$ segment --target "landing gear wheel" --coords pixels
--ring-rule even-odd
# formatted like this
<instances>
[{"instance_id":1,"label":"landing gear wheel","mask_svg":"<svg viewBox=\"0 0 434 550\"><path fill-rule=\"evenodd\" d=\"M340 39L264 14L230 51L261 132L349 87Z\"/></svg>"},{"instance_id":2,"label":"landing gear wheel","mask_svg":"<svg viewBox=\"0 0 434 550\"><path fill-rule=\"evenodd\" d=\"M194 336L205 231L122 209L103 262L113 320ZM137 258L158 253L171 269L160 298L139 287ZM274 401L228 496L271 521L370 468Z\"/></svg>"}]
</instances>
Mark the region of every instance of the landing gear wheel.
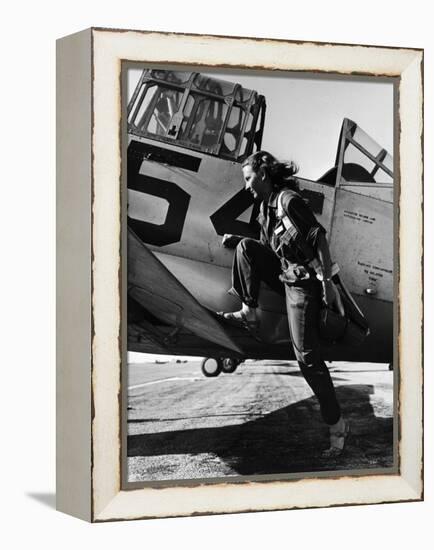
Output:
<instances>
[{"instance_id":1,"label":"landing gear wheel","mask_svg":"<svg viewBox=\"0 0 434 550\"><path fill-rule=\"evenodd\" d=\"M237 368L240 362L236 359L232 358L227 358L223 360L222 365L222 371L225 373L230 374L234 372Z\"/></svg>"},{"instance_id":2,"label":"landing gear wheel","mask_svg":"<svg viewBox=\"0 0 434 550\"><path fill-rule=\"evenodd\" d=\"M221 373L222 369L223 363L221 359L213 358L208 357L203 359L201 365L201 370L205 377L216 377Z\"/></svg>"}]
</instances>

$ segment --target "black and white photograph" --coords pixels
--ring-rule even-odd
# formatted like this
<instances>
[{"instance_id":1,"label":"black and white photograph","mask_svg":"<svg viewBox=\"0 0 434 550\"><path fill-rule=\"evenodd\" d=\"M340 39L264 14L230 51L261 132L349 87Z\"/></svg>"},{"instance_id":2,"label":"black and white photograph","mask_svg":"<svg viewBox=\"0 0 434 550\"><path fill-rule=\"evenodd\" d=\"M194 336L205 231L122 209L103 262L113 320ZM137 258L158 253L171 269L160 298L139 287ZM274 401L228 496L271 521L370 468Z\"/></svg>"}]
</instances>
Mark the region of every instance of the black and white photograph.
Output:
<instances>
[{"instance_id":1,"label":"black and white photograph","mask_svg":"<svg viewBox=\"0 0 434 550\"><path fill-rule=\"evenodd\" d=\"M151 66L123 64L123 174L126 185L126 263L125 286L127 350L123 374L123 459L125 487L155 482L272 480L325 476L397 473L398 465L397 447L396 294L396 131L396 79L307 73Z\"/></svg>"},{"instance_id":2,"label":"black and white photograph","mask_svg":"<svg viewBox=\"0 0 434 550\"><path fill-rule=\"evenodd\" d=\"M433 304L434 146L434 39L428 2L339 2L193 2L57 2L20 0L4 5L2 35L5 82L2 88L2 234L3 388L2 401L3 548L117 549L144 546L161 550L303 548L399 549L432 546L434 430Z\"/></svg>"}]
</instances>

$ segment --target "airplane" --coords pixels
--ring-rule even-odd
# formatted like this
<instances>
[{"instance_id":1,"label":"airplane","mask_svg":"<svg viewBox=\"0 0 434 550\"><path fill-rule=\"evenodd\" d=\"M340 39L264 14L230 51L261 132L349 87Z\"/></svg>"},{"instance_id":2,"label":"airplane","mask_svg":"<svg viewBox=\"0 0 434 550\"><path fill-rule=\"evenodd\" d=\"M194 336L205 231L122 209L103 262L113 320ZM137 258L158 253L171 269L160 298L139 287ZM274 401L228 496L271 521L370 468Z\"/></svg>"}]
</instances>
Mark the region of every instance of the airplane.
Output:
<instances>
[{"instance_id":1,"label":"airplane","mask_svg":"<svg viewBox=\"0 0 434 550\"><path fill-rule=\"evenodd\" d=\"M233 252L220 244L225 233L255 238L259 235L258 206L243 185L241 162L261 147L266 115L266 97L237 83L218 79L196 72L144 69L127 107L127 272L128 351L204 357L201 370L207 378L234 371L246 359L293 359L284 299L263 284L259 301L260 339L253 338L248 331L230 325L214 312L239 310L239 301L227 292L231 285L231 269ZM340 275L367 319L371 331L363 345L356 347L338 343L324 345L323 354L327 361L383 362L391 364L393 359L394 278L393 263L393 157L352 120L343 119L334 165L317 181L298 177L300 192L326 230L332 258L339 265Z\"/></svg>"}]
</instances>

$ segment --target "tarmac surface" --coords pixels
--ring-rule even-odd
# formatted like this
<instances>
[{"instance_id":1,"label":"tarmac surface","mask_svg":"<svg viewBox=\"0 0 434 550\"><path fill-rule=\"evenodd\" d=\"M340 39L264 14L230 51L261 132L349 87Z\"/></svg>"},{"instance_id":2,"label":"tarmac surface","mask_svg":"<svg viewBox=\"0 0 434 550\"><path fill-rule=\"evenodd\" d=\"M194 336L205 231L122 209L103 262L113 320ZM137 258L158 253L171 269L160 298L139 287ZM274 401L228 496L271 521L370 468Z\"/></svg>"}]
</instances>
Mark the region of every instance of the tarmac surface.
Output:
<instances>
[{"instance_id":1,"label":"tarmac surface","mask_svg":"<svg viewBox=\"0 0 434 550\"><path fill-rule=\"evenodd\" d=\"M328 445L328 430L320 416L318 403L294 362L270 361L249 361L240 365L234 374L221 374L216 378L205 378L200 369L200 361L177 362L173 360L163 364L150 363L130 364L128 370L127 458L128 480L132 482L221 478L236 476L291 474L303 472L358 472L374 473L372 469L394 468L393 419L393 372L384 364L339 362L330 364L330 370L344 415L350 422L350 434L343 454L338 459L324 459L320 454Z\"/></svg>"}]
</instances>

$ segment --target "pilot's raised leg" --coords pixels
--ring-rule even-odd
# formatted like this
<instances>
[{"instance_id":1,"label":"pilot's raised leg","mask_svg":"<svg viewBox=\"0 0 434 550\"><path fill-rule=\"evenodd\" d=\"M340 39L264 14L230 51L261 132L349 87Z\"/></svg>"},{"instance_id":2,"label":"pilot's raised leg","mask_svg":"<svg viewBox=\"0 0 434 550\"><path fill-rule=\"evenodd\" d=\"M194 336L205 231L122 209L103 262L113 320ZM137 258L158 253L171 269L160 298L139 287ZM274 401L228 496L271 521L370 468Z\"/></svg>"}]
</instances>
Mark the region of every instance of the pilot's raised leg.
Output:
<instances>
[{"instance_id":1,"label":"pilot's raised leg","mask_svg":"<svg viewBox=\"0 0 434 550\"><path fill-rule=\"evenodd\" d=\"M267 246L254 239L244 238L238 244L235 252L232 269L232 286L230 293L238 296L243 303L252 308L258 307L258 300L261 281L265 282L271 289L284 296L285 292L284 284L280 281L279 276L281 272L281 268L280 261L276 254Z\"/></svg>"},{"instance_id":2,"label":"pilot's raised leg","mask_svg":"<svg viewBox=\"0 0 434 550\"><path fill-rule=\"evenodd\" d=\"M228 291L239 298L243 304L241 310L223 314L224 318L230 321L238 322L251 331L254 336L258 329L258 321L256 315L261 282L265 282L271 289L284 296L285 292L284 286L279 277L281 270L280 261L274 252L267 246L254 239L244 238L237 245L233 261L232 272L232 288Z\"/></svg>"}]
</instances>

